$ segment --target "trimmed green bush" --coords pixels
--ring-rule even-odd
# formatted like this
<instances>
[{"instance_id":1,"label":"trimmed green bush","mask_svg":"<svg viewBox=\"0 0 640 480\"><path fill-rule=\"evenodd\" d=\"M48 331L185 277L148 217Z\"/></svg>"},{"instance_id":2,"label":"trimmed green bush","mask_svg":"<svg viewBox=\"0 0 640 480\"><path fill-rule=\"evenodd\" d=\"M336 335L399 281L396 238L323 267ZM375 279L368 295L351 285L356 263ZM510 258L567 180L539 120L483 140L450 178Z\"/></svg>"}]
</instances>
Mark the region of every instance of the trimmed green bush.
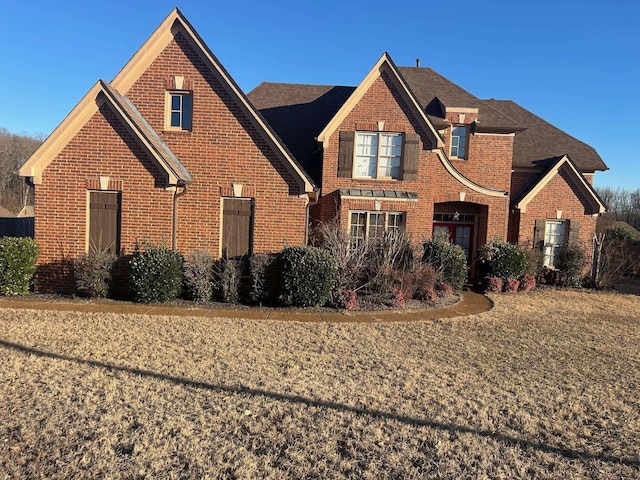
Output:
<instances>
[{"instance_id":1,"label":"trimmed green bush","mask_svg":"<svg viewBox=\"0 0 640 480\"><path fill-rule=\"evenodd\" d=\"M442 236L436 236L435 238L425 241L423 245L424 250L423 255L423 261L433 266L440 276L442 282L451 285L457 291L461 290L466 279L467 273L467 258L465 253L461 246L450 243L446 237Z\"/></svg>"},{"instance_id":2,"label":"trimmed green bush","mask_svg":"<svg viewBox=\"0 0 640 480\"><path fill-rule=\"evenodd\" d=\"M285 305L304 306L322 306L327 302L335 285L337 276L337 267L335 259L326 251L316 247L306 246L286 247L280 254L282 265L282 276L281 280L282 292L282 301Z\"/></svg>"},{"instance_id":3,"label":"trimmed green bush","mask_svg":"<svg viewBox=\"0 0 640 480\"><path fill-rule=\"evenodd\" d=\"M36 262L39 252L39 247L34 240L30 238L14 237L4 237L0 239L0 294L5 295L23 295L28 294L31 281L36 269Z\"/></svg>"},{"instance_id":4,"label":"trimmed green bush","mask_svg":"<svg viewBox=\"0 0 640 480\"><path fill-rule=\"evenodd\" d=\"M523 276L529 270L529 261L527 255L521 248L516 245L504 242L494 240L481 247L479 254L479 260L482 271L485 276L494 276L502 278L505 283L512 279L517 279Z\"/></svg>"},{"instance_id":5,"label":"trimmed green bush","mask_svg":"<svg viewBox=\"0 0 640 480\"><path fill-rule=\"evenodd\" d=\"M569 244L567 243L560 247L558 255L558 268L563 274L563 284L570 286L579 286L586 264L586 256L582 247L577 244Z\"/></svg>"},{"instance_id":6,"label":"trimmed green bush","mask_svg":"<svg viewBox=\"0 0 640 480\"><path fill-rule=\"evenodd\" d=\"M130 264L130 285L138 301L145 303L165 302L177 297L180 292L183 278L182 269L184 261L182 256L179 252L170 249L163 245L154 245L150 243L144 243L144 251L137 247Z\"/></svg>"},{"instance_id":7,"label":"trimmed green bush","mask_svg":"<svg viewBox=\"0 0 640 480\"><path fill-rule=\"evenodd\" d=\"M277 254L254 254L249 259L249 264L252 283L249 295L251 301L257 303L276 304L279 294L278 289L281 272L279 257Z\"/></svg>"},{"instance_id":8,"label":"trimmed green bush","mask_svg":"<svg viewBox=\"0 0 640 480\"><path fill-rule=\"evenodd\" d=\"M193 300L203 302L210 301L213 295L214 269L215 258L207 251L201 250L194 252L188 256L184 264L184 280L185 292L188 297Z\"/></svg>"},{"instance_id":9,"label":"trimmed green bush","mask_svg":"<svg viewBox=\"0 0 640 480\"><path fill-rule=\"evenodd\" d=\"M75 263L74 273L76 280L76 287L81 294L91 297L106 297L109 292L110 283L117 258L115 254L108 251L93 251L78 258Z\"/></svg>"}]
</instances>

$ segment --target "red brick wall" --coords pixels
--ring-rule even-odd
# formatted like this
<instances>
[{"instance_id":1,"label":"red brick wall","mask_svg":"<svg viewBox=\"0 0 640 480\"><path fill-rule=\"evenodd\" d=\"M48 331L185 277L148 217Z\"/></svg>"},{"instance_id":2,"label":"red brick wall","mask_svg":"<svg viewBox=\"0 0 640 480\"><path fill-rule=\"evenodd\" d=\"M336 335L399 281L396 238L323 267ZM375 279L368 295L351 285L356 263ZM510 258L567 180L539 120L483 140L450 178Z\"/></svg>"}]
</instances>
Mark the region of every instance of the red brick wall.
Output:
<instances>
[{"instance_id":1,"label":"red brick wall","mask_svg":"<svg viewBox=\"0 0 640 480\"><path fill-rule=\"evenodd\" d=\"M382 201L382 210L407 212L406 229L416 241L431 237L434 203L459 201L461 192L465 193L466 201L488 206L487 237L506 238L508 198L504 197L497 198L479 194L464 186L456 180L446 171L436 154L428 151L431 147L428 138L390 79L384 72L371 86L333 134L324 144L322 197L318 206L311 209L314 219L328 221L341 205L340 220L343 225L347 226L349 209L375 210L374 200L343 200L340 206L336 190L340 188L403 190L417 192L419 196L418 202ZM385 121L385 130L421 134L421 144L418 181L337 178L338 163L339 131L374 129L377 121ZM503 136L471 136L469 143L469 161L459 160L453 165L480 185L508 190L511 167L511 150L513 137Z\"/></svg>"},{"instance_id":2,"label":"red brick wall","mask_svg":"<svg viewBox=\"0 0 640 480\"><path fill-rule=\"evenodd\" d=\"M255 198L253 252L277 251L286 246L304 243L307 219L305 199L299 198L299 188L292 176L255 128L184 38L179 34L126 93L192 175L193 181L178 201L178 223L177 248L185 254L204 248L218 257L220 250L221 212L221 193L229 194L231 183L244 184L243 195ZM72 260L85 251L87 224L87 181L105 175L122 182L122 220L121 247L125 255L130 254L136 242L144 239L171 242L173 193L165 191L161 173L108 108L104 106L79 132L44 172L42 184L35 188L36 240L41 246L38 286L39 290L74 291L71 271L63 272L57 268L64 259ZM192 82L194 101L193 127L191 132L164 131L165 79L173 75L182 76Z\"/></svg>"},{"instance_id":3,"label":"red brick wall","mask_svg":"<svg viewBox=\"0 0 640 480\"><path fill-rule=\"evenodd\" d=\"M532 200L527 206L525 213L520 213L518 243L522 246L528 246L533 245L535 219L555 219L557 210L562 210L562 219L576 220L581 222L580 233L580 242L586 249L586 253L590 255L592 238L595 231L596 217L592 216L588 210L589 203L582 192L574 182L572 177L568 174L568 167L564 166Z\"/></svg>"}]
</instances>

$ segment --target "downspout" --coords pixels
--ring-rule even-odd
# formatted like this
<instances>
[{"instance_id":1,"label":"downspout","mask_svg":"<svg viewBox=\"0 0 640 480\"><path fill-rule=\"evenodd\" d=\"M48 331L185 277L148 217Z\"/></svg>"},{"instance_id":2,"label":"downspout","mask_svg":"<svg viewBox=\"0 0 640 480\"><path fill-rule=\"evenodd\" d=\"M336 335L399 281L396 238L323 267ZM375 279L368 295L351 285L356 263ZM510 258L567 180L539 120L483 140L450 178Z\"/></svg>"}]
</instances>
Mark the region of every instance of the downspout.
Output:
<instances>
[{"instance_id":1,"label":"downspout","mask_svg":"<svg viewBox=\"0 0 640 480\"><path fill-rule=\"evenodd\" d=\"M178 198L185 194L187 191L186 185L182 185L180 186L175 186L171 187L173 192L173 197L172 220L172 235L171 246L172 250L177 250L177 217L178 209L177 211L178 203Z\"/></svg>"},{"instance_id":2,"label":"downspout","mask_svg":"<svg viewBox=\"0 0 640 480\"><path fill-rule=\"evenodd\" d=\"M304 243L305 245L309 243L309 238L310 216L310 210L311 206L316 205L318 202L320 194L320 188L315 188L312 192L308 192L305 194L306 198L306 206L305 211L306 215L305 226Z\"/></svg>"}]
</instances>

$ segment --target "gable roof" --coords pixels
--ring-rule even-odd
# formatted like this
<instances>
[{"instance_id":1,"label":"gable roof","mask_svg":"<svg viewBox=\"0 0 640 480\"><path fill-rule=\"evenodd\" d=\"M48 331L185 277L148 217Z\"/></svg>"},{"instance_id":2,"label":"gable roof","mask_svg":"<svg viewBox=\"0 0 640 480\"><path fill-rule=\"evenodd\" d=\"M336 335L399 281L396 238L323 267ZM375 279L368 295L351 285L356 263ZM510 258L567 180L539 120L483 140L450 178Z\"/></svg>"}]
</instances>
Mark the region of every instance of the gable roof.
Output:
<instances>
[{"instance_id":1,"label":"gable roof","mask_svg":"<svg viewBox=\"0 0 640 480\"><path fill-rule=\"evenodd\" d=\"M405 100L419 122L422 123L425 132L431 139L435 149L444 146L443 141L427 117L426 114L400 73L387 52L385 52L380 58L338 111L320 133L317 138L319 142L324 142L339 126L344 119L357 104L377 78L378 78L385 72L389 75L390 79L395 83L399 93Z\"/></svg>"},{"instance_id":2,"label":"gable roof","mask_svg":"<svg viewBox=\"0 0 640 480\"><path fill-rule=\"evenodd\" d=\"M301 189L301 194L314 192L316 188L315 184L263 118L251 104L235 82L179 10L175 8L156 29L120 71L110 84L98 82L45 141L29 160L20 168L20 175L33 177L36 184L41 178L42 172L71 139L97 111L98 106L95 100L99 92L103 92L108 99L122 111L123 116L132 123L141 136L139 140L148 142L153 150L172 172L191 177L181 169L176 157L161 145L162 141L139 113L128 99L119 93L126 94L135 82L180 31L183 35L256 129L265 141L283 162L284 166L292 175Z\"/></svg>"},{"instance_id":3,"label":"gable roof","mask_svg":"<svg viewBox=\"0 0 640 480\"><path fill-rule=\"evenodd\" d=\"M602 213L607 209L591 184L585 178L568 155L564 155L554 159L553 163L544 171L519 195L514 199L513 205L525 214L528 205L536 196L558 173L563 166L567 166L567 171L574 181L577 187L584 193L592 208L591 214Z\"/></svg>"},{"instance_id":4,"label":"gable roof","mask_svg":"<svg viewBox=\"0 0 640 480\"><path fill-rule=\"evenodd\" d=\"M524 168L541 165L547 164L555 158L566 154L570 155L576 166L583 172L593 172L597 170L603 171L609 169L594 148L575 138L510 100L503 100L489 99L484 102L506 115L527 129L515 136L513 154L513 166Z\"/></svg>"}]
</instances>

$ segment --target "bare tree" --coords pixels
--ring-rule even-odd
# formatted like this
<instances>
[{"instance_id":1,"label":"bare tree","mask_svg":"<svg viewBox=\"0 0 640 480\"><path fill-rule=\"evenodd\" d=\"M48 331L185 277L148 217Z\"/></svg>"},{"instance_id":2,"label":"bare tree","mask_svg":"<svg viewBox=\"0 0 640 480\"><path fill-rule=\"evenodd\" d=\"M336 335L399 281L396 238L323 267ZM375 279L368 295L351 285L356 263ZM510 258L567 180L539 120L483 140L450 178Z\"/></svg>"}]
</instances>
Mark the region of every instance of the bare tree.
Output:
<instances>
[{"instance_id":1,"label":"bare tree","mask_svg":"<svg viewBox=\"0 0 640 480\"><path fill-rule=\"evenodd\" d=\"M38 135L34 136L13 134L4 128L0 128L0 203L11 210L17 210L29 204L32 198L32 187L26 183L25 179L19 176L17 171L41 144L43 140L43 135Z\"/></svg>"}]
</instances>

